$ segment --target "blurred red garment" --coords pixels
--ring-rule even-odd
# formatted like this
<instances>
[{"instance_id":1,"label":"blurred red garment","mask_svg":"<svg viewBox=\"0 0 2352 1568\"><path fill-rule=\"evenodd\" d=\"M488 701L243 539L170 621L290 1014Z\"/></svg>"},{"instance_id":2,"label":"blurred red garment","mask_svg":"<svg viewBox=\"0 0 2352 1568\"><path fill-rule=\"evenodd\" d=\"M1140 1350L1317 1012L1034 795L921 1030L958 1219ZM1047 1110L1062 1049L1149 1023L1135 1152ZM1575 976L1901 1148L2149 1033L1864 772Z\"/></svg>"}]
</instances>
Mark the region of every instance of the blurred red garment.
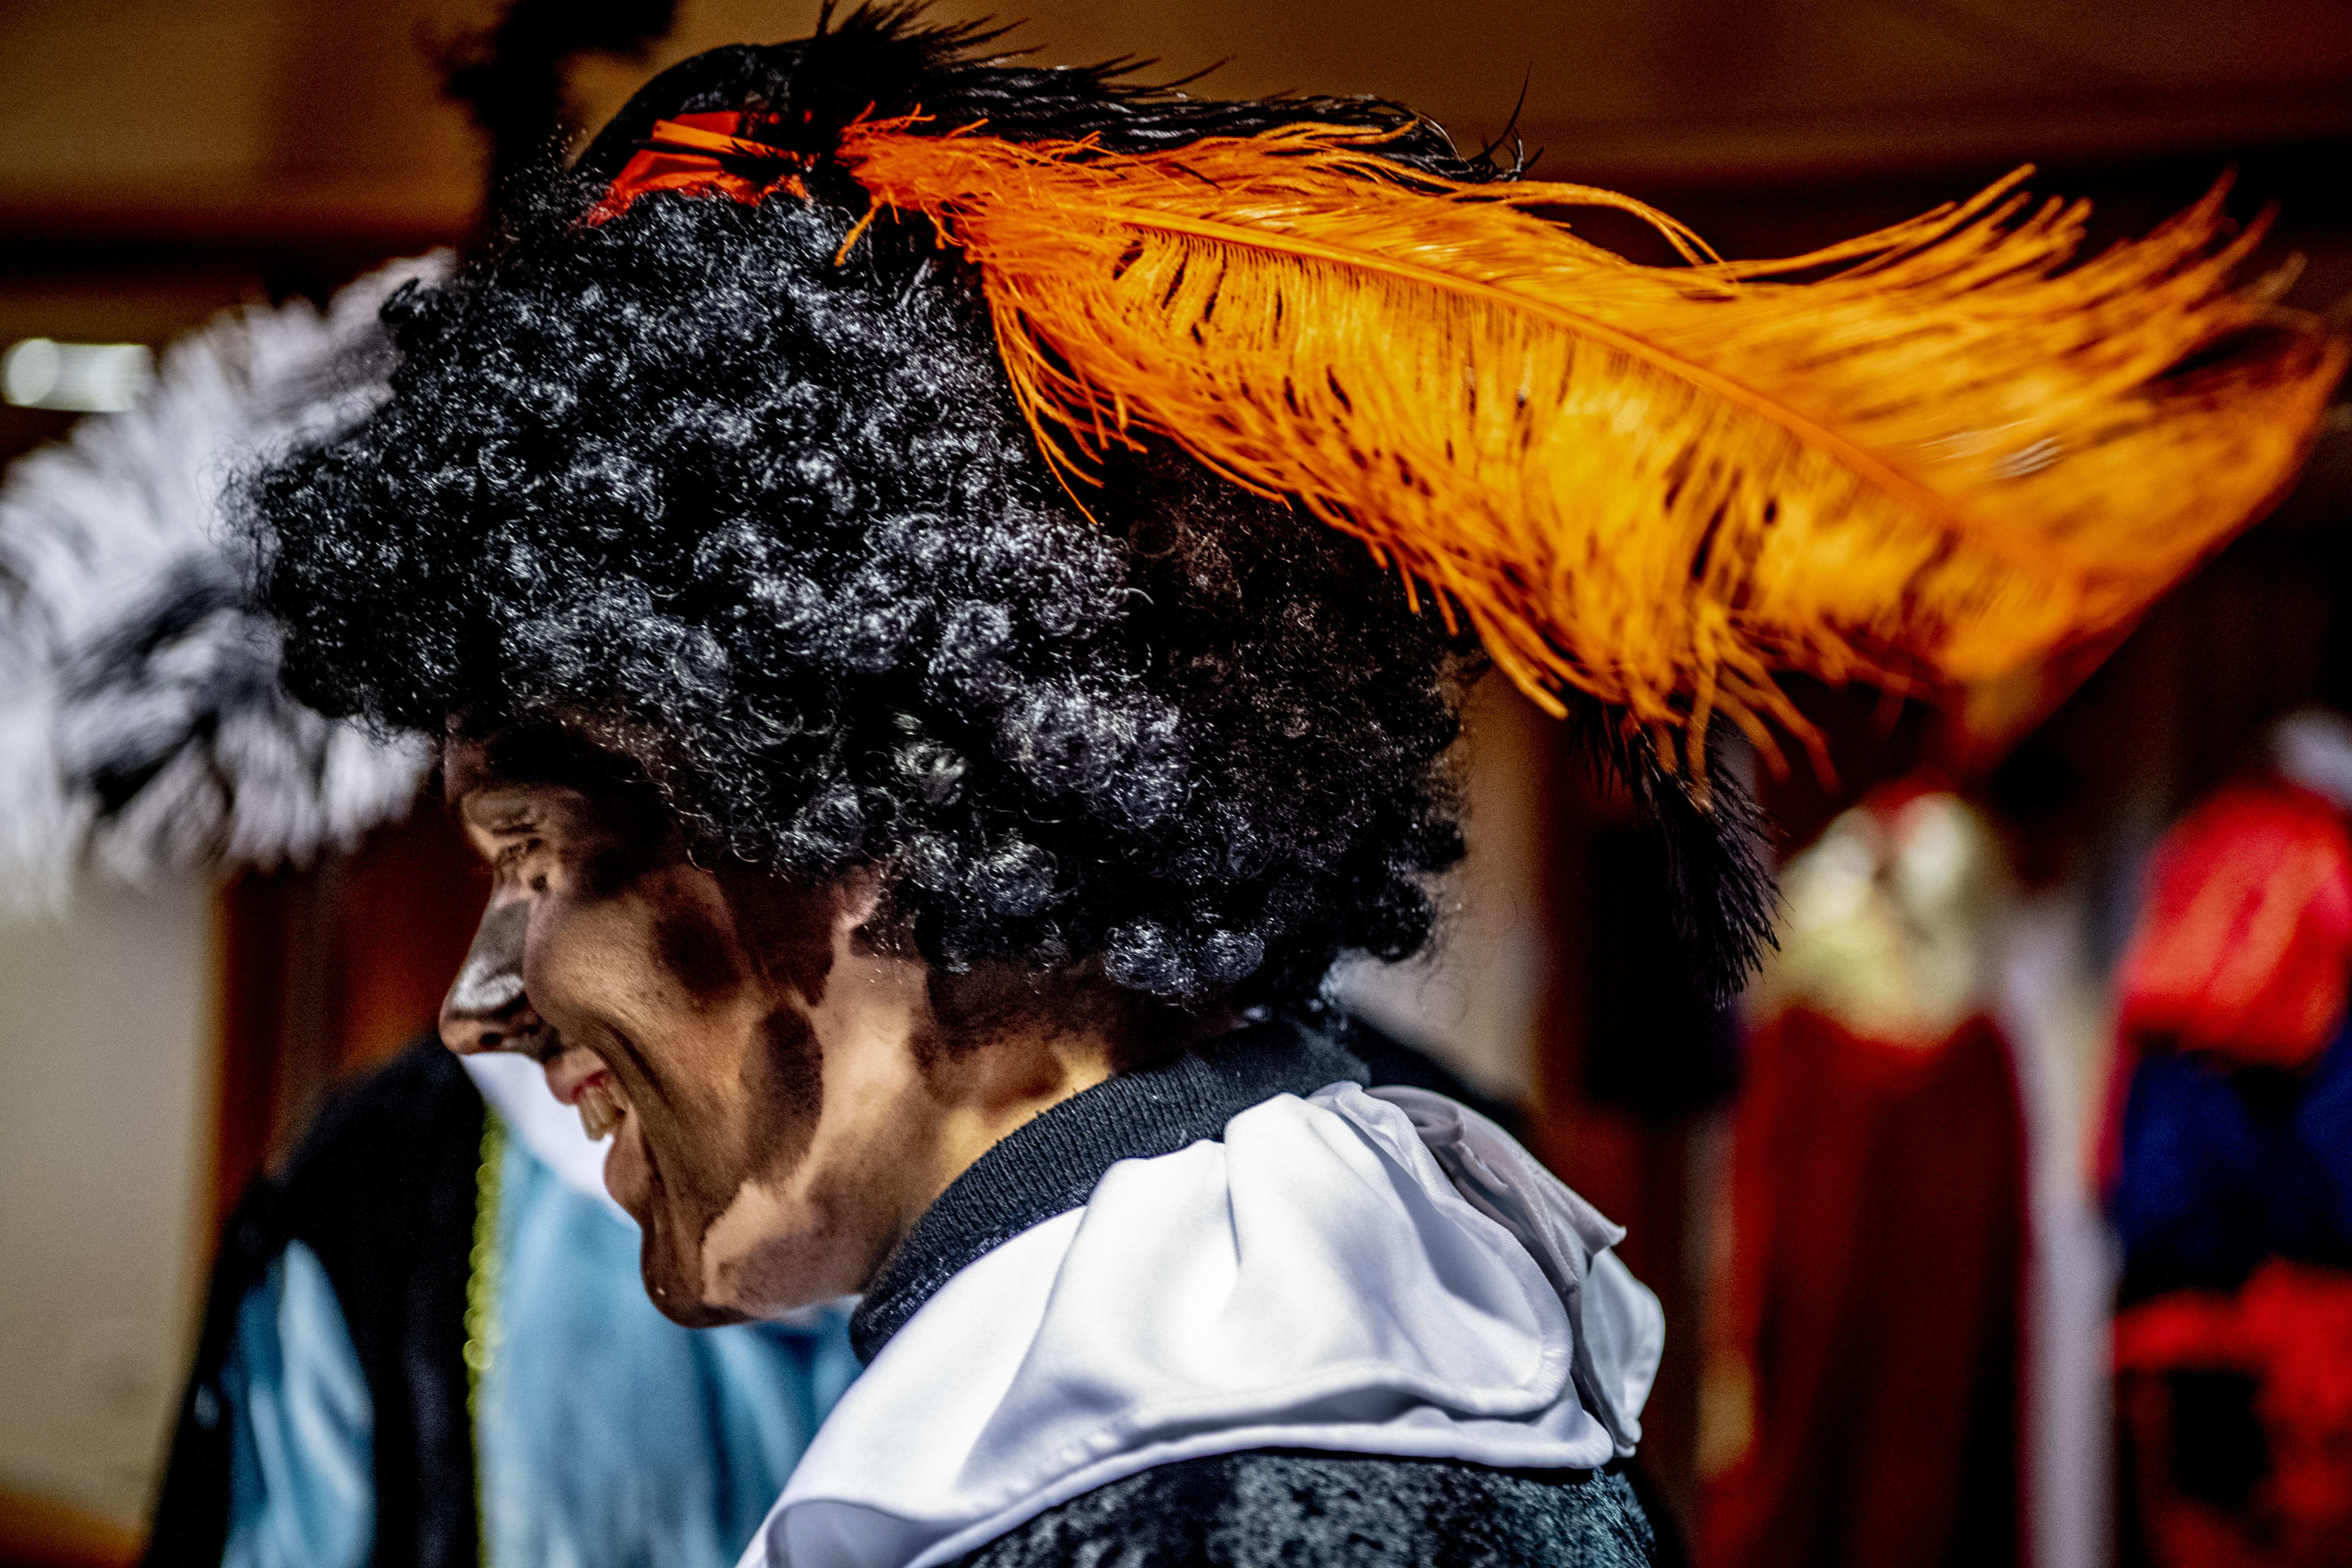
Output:
<instances>
[{"instance_id":1,"label":"blurred red garment","mask_svg":"<svg viewBox=\"0 0 2352 1568\"><path fill-rule=\"evenodd\" d=\"M2126 1432L2128 1558L2185 1568L2338 1568L2352 1563L2352 1272L2275 1258L2264 1263L2238 1292L2175 1290L2121 1311L2115 1325L2119 1412ZM2227 1407L2212 1394L2239 1390L2253 1422L2233 1434L2215 1431ZM2242 1463L2216 1475L2216 1436L2241 1453Z\"/></svg>"},{"instance_id":2,"label":"blurred red garment","mask_svg":"<svg viewBox=\"0 0 2352 1568\"><path fill-rule=\"evenodd\" d=\"M2298 1067L2309 1062L2332 1039L2344 1015L2352 963L2352 839L2337 805L2296 784L2273 780L2226 787L2201 803L2164 837L2150 865L2145 910L2119 972L2120 1036L2132 1045L2216 1053L2247 1066Z\"/></svg>"},{"instance_id":3,"label":"blurred red garment","mask_svg":"<svg viewBox=\"0 0 2352 1568\"><path fill-rule=\"evenodd\" d=\"M2164 1568L2352 1568L2352 1272L2345 1262L2346 1083L2340 1037L2352 980L2352 837L2338 803L2279 777L2220 789L2168 832L2150 864L2144 908L2119 971L2118 1068L2104 1160L2111 1209L2125 1246L2124 1306L2115 1322L2122 1562Z\"/></svg>"},{"instance_id":4,"label":"blurred red garment","mask_svg":"<svg viewBox=\"0 0 2352 1568\"><path fill-rule=\"evenodd\" d=\"M1990 1022L1972 1016L1937 1044L1869 1038L1806 1006L1775 1016L1754 1035L1734 1134L1731 1323L1719 1349L1745 1365L1750 1416L1745 1451L1710 1483L1702 1500L1697 1560L1707 1568L1980 1568L2025 1561L2020 1489L2020 1376L2026 1226L2024 1130L2009 1047Z\"/></svg>"}]
</instances>

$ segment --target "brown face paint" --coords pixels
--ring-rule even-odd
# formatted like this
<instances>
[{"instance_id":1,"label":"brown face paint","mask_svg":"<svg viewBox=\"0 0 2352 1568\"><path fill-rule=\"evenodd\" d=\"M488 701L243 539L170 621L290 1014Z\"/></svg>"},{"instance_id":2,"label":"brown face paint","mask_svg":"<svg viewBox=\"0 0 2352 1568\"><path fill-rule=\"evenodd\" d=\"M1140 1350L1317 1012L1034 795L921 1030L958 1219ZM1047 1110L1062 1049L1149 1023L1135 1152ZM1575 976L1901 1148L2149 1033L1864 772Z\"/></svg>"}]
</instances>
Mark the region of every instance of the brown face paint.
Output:
<instances>
[{"instance_id":1,"label":"brown face paint","mask_svg":"<svg viewBox=\"0 0 2352 1568\"><path fill-rule=\"evenodd\" d=\"M751 1152L759 1175L778 1174L797 1165L812 1140L822 1106L822 1046L811 1023L797 1011L782 1007L769 1014L761 1026L761 1047L751 1058L747 1074L753 1111Z\"/></svg>"},{"instance_id":2,"label":"brown face paint","mask_svg":"<svg viewBox=\"0 0 2352 1568\"><path fill-rule=\"evenodd\" d=\"M688 1060L615 1030L583 1033L625 1089L635 1125L621 1135L635 1138L645 1163L643 1199L631 1206L643 1229L639 1267L648 1295L666 1314L687 1327L705 1327L740 1321L743 1314L704 1300L700 1254L707 1229L733 1200L744 1179L741 1128L750 1110L730 1089L730 1075L714 1082L692 1065L709 1058L699 1049ZM687 1025L709 1018L702 1009L688 1009Z\"/></svg>"},{"instance_id":3,"label":"brown face paint","mask_svg":"<svg viewBox=\"0 0 2352 1568\"><path fill-rule=\"evenodd\" d=\"M789 986L811 1010L821 1005L834 962L833 924L839 895L834 889L789 888L744 867L719 871L717 877L735 923L740 944L772 987Z\"/></svg>"},{"instance_id":4,"label":"brown face paint","mask_svg":"<svg viewBox=\"0 0 2352 1568\"><path fill-rule=\"evenodd\" d=\"M569 1092L604 1072L625 1108L611 1179L644 1227L642 1271L654 1301L675 1321L702 1326L855 1288L911 1215L908 1194L929 1180L918 1125L939 1097L886 1065L926 1019L918 965L855 938L839 953L859 981L838 978L835 940L850 887L787 887L751 866L697 867L639 777L611 759L575 775L562 747L507 758L494 742L460 760L457 816L497 868L498 892L445 1011L466 1044L528 1028L575 1052L543 1056ZM827 1071L843 1076L846 1133L828 1135ZM951 1045L933 1038L928 1054L951 1059ZM993 1015L993 994L974 1014Z\"/></svg>"},{"instance_id":5,"label":"brown face paint","mask_svg":"<svg viewBox=\"0 0 2352 1568\"><path fill-rule=\"evenodd\" d=\"M689 1328L715 1327L745 1321L750 1314L704 1300L699 1262L702 1241L717 1212L711 1210L688 1237L668 1236L667 1215L681 1211L707 1210L708 1201L689 1194L682 1197L674 1190L664 1164L650 1165L647 1190L649 1212L659 1218L646 1225L641 1252L641 1277L650 1299L671 1320Z\"/></svg>"},{"instance_id":6,"label":"brown face paint","mask_svg":"<svg viewBox=\"0 0 2352 1568\"><path fill-rule=\"evenodd\" d=\"M772 1011L756 1028L741 1073L742 1100L733 1108L702 1108L661 1098L635 1103L648 1157L648 1215L640 1264L649 1293L666 1313L689 1327L740 1321L741 1313L701 1300L703 1254L710 1228L752 1182L789 1173L804 1159L814 1134L822 1101L820 1042L808 1020L793 1008ZM641 1053L623 1041L636 1075L651 1073Z\"/></svg>"},{"instance_id":7,"label":"brown face paint","mask_svg":"<svg viewBox=\"0 0 2352 1568\"><path fill-rule=\"evenodd\" d=\"M659 960L696 1005L707 1008L736 992L747 976L733 938L706 911L692 907L663 911L656 919L655 933Z\"/></svg>"},{"instance_id":8,"label":"brown face paint","mask_svg":"<svg viewBox=\"0 0 2352 1568\"><path fill-rule=\"evenodd\" d=\"M721 882L743 942L778 1003L761 1024L761 1047L746 1060L744 1083L753 1111L751 1131L751 1174L772 1176L792 1169L804 1154L822 1108L822 1047L804 1012L822 1005L834 963L833 925L839 895L831 889L793 889L753 874L721 875Z\"/></svg>"},{"instance_id":9,"label":"brown face paint","mask_svg":"<svg viewBox=\"0 0 2352 1568\"><path fill-rule=\"evenodd\" d=\"M718 1080L687 1081L677 1062L660 1059L635 1041L616 1037L612 1047L653 1091L636 1101L647 1161L652 1212L643 1258L649 1293L675 1319L698 1325L731 1320L733 1313L700 1301L702 1255L709 1228L737 1201L747 1184L792 1172L808 1153L823 1103L821 1042L805 1012L822 1001L833 963L834 893L789 889L740 871L718 878L725 916L698 899L648 894L655 906L652 954L671 991L698 1013L722 1009L741 998L747 983L768 1002L729 1072Z\"/></svg>"}]
</instances>

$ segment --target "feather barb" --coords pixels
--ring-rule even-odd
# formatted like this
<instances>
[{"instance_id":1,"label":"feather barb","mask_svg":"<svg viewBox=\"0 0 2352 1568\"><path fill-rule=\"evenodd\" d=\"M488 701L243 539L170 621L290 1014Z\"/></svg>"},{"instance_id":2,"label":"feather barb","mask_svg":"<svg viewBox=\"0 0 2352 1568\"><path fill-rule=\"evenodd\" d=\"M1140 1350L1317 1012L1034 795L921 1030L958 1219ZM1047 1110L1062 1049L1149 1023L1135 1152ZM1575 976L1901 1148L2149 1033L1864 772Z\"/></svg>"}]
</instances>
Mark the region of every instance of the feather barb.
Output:
<instances>
[{"instance_id":1,"label":"feather barb","mask_svg":"<svg viewBox=\"0 0 2352 1568\"><path fill-rule=\"evenodd\" d=\"M1616 703L1694 773L1717 712L1769 746L1772 730L1811 739L1778 682L1788 672L1917 690L1983 681L2117 627L2278 495L2303 458L2347 355L2342 338L2230 282L2257 235L2230 233L2218 191L2146 238L2078 263L2084 205L2024 196L2025 172L1902 225L1781 261L1725 261L1665 214L1595 187L1535 183L1461 185L1383 161L1375 132L1311 124L1129 156L1094 144L915 134L905 121L852 125L835 154L880 206L924 215L978 266L1012 384L1044 451L1072 479L1115 444L1165 437L1218 473L1356 535L1448 615L1458 612L1512 679L1555 713L1569 688ZM1622 209L1649 222L1685 259L1676 268L1635 265L1530 209Z\"/></svg>"}]
</instances>

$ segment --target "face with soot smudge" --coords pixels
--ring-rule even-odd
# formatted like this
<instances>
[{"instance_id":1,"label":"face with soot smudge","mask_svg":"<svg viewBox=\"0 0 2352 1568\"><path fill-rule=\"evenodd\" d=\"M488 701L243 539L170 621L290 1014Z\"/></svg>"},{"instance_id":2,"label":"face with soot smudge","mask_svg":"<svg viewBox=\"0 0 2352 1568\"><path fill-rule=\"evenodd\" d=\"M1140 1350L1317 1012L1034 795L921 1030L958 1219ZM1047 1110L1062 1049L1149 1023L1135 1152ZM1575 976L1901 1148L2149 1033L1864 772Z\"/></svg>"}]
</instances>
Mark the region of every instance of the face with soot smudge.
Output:
<instances>
[{"instance_id":1,"label":"face with soot smudge","mask_svg":"<svg viewBox=\"0 0 2352 1568\"><path fill-rule=\"evenodd\" d=\"M493 749L453 743L444 761L448 796L460 826L491 868L492 890L474 946L443 1007L441 1031L453 1050L520 1050L541 1060L556 1097L577 1108L591 1136L612 1135L605 1184L643 1228L642 1266L649 1295L674 1320L698 1325L766 1315L861 1288L890 1245L958 1168L950 1100L918 1046L928 1019L922 965L874 951L855 885L794 891L766 879L716 875L691 863L677 831L642 788L559 781L565 770L503 766Z\"/></svg>"}]
</instances>

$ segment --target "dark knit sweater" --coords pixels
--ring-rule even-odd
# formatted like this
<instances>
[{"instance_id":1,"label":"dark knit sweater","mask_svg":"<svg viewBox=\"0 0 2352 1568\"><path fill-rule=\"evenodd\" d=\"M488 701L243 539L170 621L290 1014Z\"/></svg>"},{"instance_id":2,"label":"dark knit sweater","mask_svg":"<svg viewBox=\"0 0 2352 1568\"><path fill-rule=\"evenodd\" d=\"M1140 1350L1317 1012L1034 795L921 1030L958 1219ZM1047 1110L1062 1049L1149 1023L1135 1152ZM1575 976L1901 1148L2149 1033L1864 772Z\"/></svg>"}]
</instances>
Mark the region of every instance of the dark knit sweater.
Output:
<instances>
[{"instance_id":1,"label":"dark knit sweater","mask_svg":"<svg viewBox=\"0 0 2352 1568\"><path fill-rule=\"evenodd\" d=\"M1655 1554L1651 1526L1625 1479L1611 1472L1508 1471L1454 1461L1259 1449L1171 1464L1110 1483L1049 1510L961 1559L966 1568L1139 1568L1444 1564L1470 1568L1647 1568ZM1120 1075L1041 1114L985 1153L923 1215L877 1275L850 1328L855 1347L866 1361L954 1274L1033 1226L1083 1205L1102 1175L1119 1159L1169 1154L1202 1139L1218 1139L1234 1115L1281 1092L1304 1095L1340 1079L1365 1079L1362 1063L1322 1037L1289 1020L1276 1020L1241 1031L1161 1066Z\"/></svg>"},{"instance_id":2,"label":"dark knit sweater","mask_svg":"<svg viewBox=\"0 0 2352 1568\"><path fill-rule=\"evenodd\" d=\"M1654 1561L1651 1526L1624 1476L1608 1472L1509 1471L1451 1461L1260 1450L1174 1463L1106 1485L1048 1511L960 1560L959 1568L1298 1568L1302 1565L1345 1564L1376 1568L1645 1568Z\"/></svg>"}]
</instances>

